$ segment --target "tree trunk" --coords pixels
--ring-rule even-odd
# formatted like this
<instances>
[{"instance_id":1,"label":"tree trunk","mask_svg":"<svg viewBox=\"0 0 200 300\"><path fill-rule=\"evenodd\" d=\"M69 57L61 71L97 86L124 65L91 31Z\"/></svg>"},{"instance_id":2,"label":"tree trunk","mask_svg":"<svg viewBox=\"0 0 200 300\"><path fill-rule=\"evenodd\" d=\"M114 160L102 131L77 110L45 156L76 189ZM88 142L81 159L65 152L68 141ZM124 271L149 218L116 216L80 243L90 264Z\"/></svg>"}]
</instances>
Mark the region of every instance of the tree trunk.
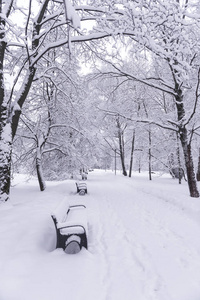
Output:
<instances>
[{"instance_id":1,"label":"tree trunk","mask_svg":"<svg viewBox=\"0 0 200 300\"><path fill-rule=\"evenodd\" d=\"M196 177L197 181L200 181L200 149L199 147L199 151L198 162L198 167Z\"/></svg>"},{"instance_id":2,"label":"tree trunk","mask_svg":"<svg viewBox=\"0 0 200 300\"><path fill-rule=\"evenodd\" d=\"M117 120L118 136L119 143L120 155L121 162L122 168L122 172L124 176L127 176L127 172L125 166L125 155L124 144L124 140L123 131L121 130L121 126L118 118Z\"/></svg>"},{"instance_id":3,"label":"tree trunk","mask_svg":"<svg viewBox=\"0 0 200 300\"><path fill-rule=\"evenodd\" d=\"M3 128L4 123L2 120L2 115L1 113L0 120L0 201L4 202L8 200L9 198L10 189L11 173L11 159L12 149L10 137L11 137L11 131L10 124L6 124Z\"/></svg>"},{"instance_id":4,"label":"tree trunk","mask_svg":"<svg viewBox=\"0 0 200 300\"><path fill-rule=\"evenodd\" d=\"M149 149L148 153L149 159L149 180L152 180L152 172L151 161L152 157L151 152L151 147L152 143L151 138L151 131L149 127Z\"/></svg>"},{"instance_id":5,"label":"tree trunk","mask_svg":"<svg viewBox=\"0 0 200 300\"><path fill-rule=\"evenodd\" d=\"M11 169L11 155L12 151L11 142L11 129L10 125L7 120L8 115L7 108L7 104L5 99L4 80L4 71L3 67L5 50L6 49L5 34L5 22L4 15L2 15L2 1L0 1L0 29L1 27L0 34L0 202L6 202L9 198L10 187Z\"/></svg>"},{"instance_id":6,"label":"tree trunk","mask_svg":"<svg viewBox=\"0 0 200 300\"><path fill-rule=\"evenodd\" d=\"M5 99L4 82L4 72L3 68L4 60L4 56L6 47L5 24L5 14L2 14L2 8L5 3L5 1L0 0L0 65L0 201L7 201L9 198L10 189L11 173L11 166L12 144L12 139L14 138L17 129L22 107L30 89L36 70L34 66L30 66L30 67L19 94L18 100L18 104L20 109L16 111L9 111L8 104ZM40 21L41 22L48 4L49 0L45 0L41 7L41 9L37 20L37 24L34 23L33 39L32 44L32 50L35 50L39 44ZM6 16L8 19L13 3L11 0L10 3L7 7L7 11ZM12 124L8 123L12 120ZM10 101L11 104L11 98Z\"/></svg>"},{"instance_id":7,"label":"tree trunk","mask_svg":"<svg viewBox=\"0 0 200 300\"><path fill-rule=\"evenodd\" d=\"M183 169L181 167L180 152L179 144L178 135L177 138L177 150L176 148L177 155L178 167L179 173L178 174L179 184L181 184L182 175Z\"/></svg>"},{"instance_id":8,"label":"tree trunk","mask_svg":"<svg viewBox=\"0 0 200 300\"><path fill-rule=\"evenodd\" d=\"M130 165L129 172L129 177L131 177L132 173L133 158L134 148L134 146L135 142L134 144L135 140L135 131L134 129L133 134L132 140L131 151Z\"/></svg>"},{"instance_id":9,"label":"tree trunk","mask_svg":"<svg viewBox=\"0 0 200 300\"><path fill-rule=\"evenodd\" d=\"M181 88L180 88L177 83L176 88L177 95L176 98L176 104L177 110L178 120L180 124L179 127L180 139L183 151L185 163L186 170L187 174L188 184L190 195L192 197L198 198L199 197L199 193L195 176L193 160L191 149L191 144L188 140L188 133L186 128L183 123L184 122L185 114L185 110L183 102L183 96Z\"/></svg>"},{"instance_id":10,"label":"tree trunk","mask_svg":"<svg viewBox=\"0 0 200 300\"><path fill-rule=\"evenodd\" d=\"M123 137L119 132L119 140L120 156L122 168L122 172L124 176L127 176L127 172L125 166L125 157L124 152L123 141Z\"/></svg>"},{"instance_id":11,"label":"tree trunk","mask_svg":"<svg viewBox=\"0 0 200 300\"><path fill-rule=\"evenodd\" d=\"M190 196L193 197L197 198L199 197L199 193L196 182L194 168L193 160L191 150L191 144L187 144L186 139L183 137L181 137L181 142L182 144L185 161L186 168L187 172L188 185L190 193ZM187 134L187 130L185 134L184 132L184 135Z\"/></svg>"},{"instance_id":12,"label":"tree trunk","mask_svg":"<svg viewBox=\"0 0 200 300\"><path fill-rule=\"evenodd\" d=\"M38 151L39 153L37 155L36 162L36 166L37 174L39 185L41 191L44 191L46 187L45 181L43 175L42 169L41 158L41 154L39 149Z\"/></svg>"},{"instance_id":13,"label":"tree trunk","mask_svg":"<svg viewBox=\"0 0 200 300\"><path fill-rule=\"evenodd\" d=\"M33 81L36 71L36 67L29 62L29 68L25 77L24 78L23 82L17 96L17 103L19 107L19 110L16 110L11 112L12 122L12 138L14 138L17 130L20 117L21 113L21 109L26 99L32 85ZM39 44L39 39L41 27L41 23L48 5L49 1L50 0L45 0L41 6L41 8L38 15L37 14L37 18L33 24L32 47L32 51L36 50ZM34 58L37 54L37 51L33 56Z\"/></svg>"},{"instance_id":14,"label":"tree trunk","mask_svg":"<svg viewBox=\"0 0 200 300\"><path fill-rule=\"evenodd\" d=\"M18 96L18 101L17 101L19 109L11 112L12 116L12 137L14 140L18 126L19 121L21 114L21 109L26 99L31 87L34 77L36 70L34 67L31 67L27 72L26 76L20 90L19 89Z\"/></svg>"},{"instance_id":15,"label":"tree trunk","mask_svg":"<svg viewBox=\"0 0 200 300\"><path fill-rule=\"evenodd\" d=\"M116 174L117 162L116 158L117 160L116 153L116 148L115 150L115 159L114 157L115 161L115 176Z\"/></svg>"},{"instance_id":16,"label":"tree trunk","mask_svg":"<svg viewBox=\"0 0 200 300\"><path fill-rule=\"evenodd\" d=\"M139 163L138 173L141 173L141 169L140 160Z\"/></svg>"}]
</instances>

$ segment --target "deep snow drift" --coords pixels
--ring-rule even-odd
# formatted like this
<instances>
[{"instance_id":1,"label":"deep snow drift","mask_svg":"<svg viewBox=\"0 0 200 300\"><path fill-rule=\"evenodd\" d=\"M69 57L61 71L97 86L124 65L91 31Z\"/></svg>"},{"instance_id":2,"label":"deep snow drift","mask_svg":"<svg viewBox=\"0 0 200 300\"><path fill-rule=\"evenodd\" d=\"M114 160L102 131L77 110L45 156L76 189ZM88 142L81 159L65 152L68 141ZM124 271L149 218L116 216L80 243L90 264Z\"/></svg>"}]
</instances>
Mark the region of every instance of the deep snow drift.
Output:
<instances>
[{"instance_id":1,"label":"deep snow drift","mask_svg":"<svg viewBox=\"0 0 200 300\"><path fill-rule=\"evenodd\" d=\"M76 194L75 179L62 182L47 182L47 191L39 192L37 180L24 181L24 176L17 176L13 183L10 204L0 205L0 300L115 300L200 300L200 199L189 198L187 185L184 181L182 186L169 177L154 175L153 182L149 182L146 174L133 174L133 178L125 178L119 174L115 176L112 172L98 171L89 173L87 184L89 193L83 197ZM82 249L77 255L66 255L62 249L55 249L55 230L53 222L50 216L52 211L64 197L68 198L71 204L84 203L87 207L89 231L89 250Z\"/></svg>"}]
</instances>

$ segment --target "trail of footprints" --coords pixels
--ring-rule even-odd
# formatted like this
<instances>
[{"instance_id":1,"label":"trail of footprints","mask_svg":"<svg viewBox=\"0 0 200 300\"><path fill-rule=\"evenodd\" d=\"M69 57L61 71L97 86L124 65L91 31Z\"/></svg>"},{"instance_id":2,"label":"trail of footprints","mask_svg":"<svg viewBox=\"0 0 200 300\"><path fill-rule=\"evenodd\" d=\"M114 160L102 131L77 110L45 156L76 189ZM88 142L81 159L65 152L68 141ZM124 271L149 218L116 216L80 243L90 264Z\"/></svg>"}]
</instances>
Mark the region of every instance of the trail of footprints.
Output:
<instances>
[{"instance_id":1,"label":"trail of footprints","mask_svg":"<svg viewBox=\"0 0 200 300\"><path fill-rule=\"evenodd\" d=\"M139 300L169 300L173 298L169 293L167 285L163 277L159 272L154 263L151 252L146 241L138 236L136 228L131 229L126 227L126 223L121 215L118 215L118 210L112 205L109 199L102 195L99 202L99 212L98 233L94 235L98 238L95 242L94 249L98 254L99 260L99 264L102 270L102 287L104 291L104 296L102 300L118 300L115 293L119 285L123 283L125 288L129 289L130 295L123 299L130 300L136 298ZM144 203L134 201L132 204L134 223L146 230L148 234L152 236L158 244L158 248L163 251L170 251L171 244L181 250L178 260L183 271L189 271L191 260L198 262L200 254L192 245L185 246L185 240L182 235L175 231L158 215L154 214ZM178 207L174 207L173 204L167 202L163 204L168 211L172 211L182 218L187 218L187 220L192 222L187 215L181 213ZM173 248L171 253L173 256ZM186 259L190 257L189 261ZM141 296L141 289L143 292ZM119 288L119 291L123 289Z\"/></svg>"},{"instance_id":2,"label":"trail of footprints","mask_svg":"<svg viewBox=\"0 0 200 300\"><path fill-rule=\"evenodd\" d=\"M100 242L102 246L101 252L105 267L105 272L103 282L103 284L106 288L106 300L113 300L112 295L112 291L117 288L116 284L120 284L120 282L116 282L116 272L119 272L119 268L123 271L122 276L126 277L127 284L131 284L133 293L130 298L134 296L134 291L138 290L139 291L143 290L143 299L153 300L160 299L156 296L162 283L159 276L154 269L154 266L150 263L151 261L150 255L145 246L141 244L133 233L128 233L121 219L110 205L108 200L106 198L101 205L102 209L101 213L102 219ZM105 216L109 216L109 220L104 217L104 212L106 208L106 212ZM166 293L166 299L170 299L169 298Z\"/></svg>"}]
</instances>

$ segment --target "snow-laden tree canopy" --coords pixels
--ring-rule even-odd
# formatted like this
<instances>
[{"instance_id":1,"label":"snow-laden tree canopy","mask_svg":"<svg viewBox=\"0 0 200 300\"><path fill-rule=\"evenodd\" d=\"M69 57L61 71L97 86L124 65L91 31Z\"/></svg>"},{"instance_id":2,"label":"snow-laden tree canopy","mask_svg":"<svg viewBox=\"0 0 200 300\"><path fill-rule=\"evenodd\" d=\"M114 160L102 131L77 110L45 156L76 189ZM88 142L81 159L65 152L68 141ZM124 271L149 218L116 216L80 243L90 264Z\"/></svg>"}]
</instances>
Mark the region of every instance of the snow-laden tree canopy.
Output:
<instances>
[{"instance_id":1,"label":"snow-laden tree canopy","mask_svg":"<svg viewBox=\"0 0 200 300\"><path fill-rule=\"evenodd\" d=\"M1 163L0 171L2 195L9 194L12 145L11 137L15 137L22 109L34 81L46 63L46 68L50 68L49 53L59 48L68 49L68 54L73 53L73 44L78 43L83 43L101 59L110 45L107 38L111 37L114 41L118 36L130 51L128 56L145 54L151 58L153 65L159 64L163 66L163 72L151 72L148 77L143 74L122 68L122 65L116 64L116 60L109 61L117 75L126 77L171 95L175 102L175 107L177 118L169 121L179 136L183 150L191 196L199 197L195 183L191 153L191 136L190 125L193 124L193 131L197 130L199 125L193 122L199 98L199 81L200 67L199 63L200 43L199 37L200 13L197 1L184 0L156 1L147 0L141 1L120 0L116 1L101 0L97 1L44 0L31 0L24 2L17 0L0 0L0 7L0 130L1 148L0 159ZM188 89L193 92L188 101L187 96ZM108 43L99 43L103 39ZM10 81L9 85L5 85L6 81ZM188 102L192 103L188 110ZM76 56L80 54L74 52Z\"/></svg>"}]
</instances>

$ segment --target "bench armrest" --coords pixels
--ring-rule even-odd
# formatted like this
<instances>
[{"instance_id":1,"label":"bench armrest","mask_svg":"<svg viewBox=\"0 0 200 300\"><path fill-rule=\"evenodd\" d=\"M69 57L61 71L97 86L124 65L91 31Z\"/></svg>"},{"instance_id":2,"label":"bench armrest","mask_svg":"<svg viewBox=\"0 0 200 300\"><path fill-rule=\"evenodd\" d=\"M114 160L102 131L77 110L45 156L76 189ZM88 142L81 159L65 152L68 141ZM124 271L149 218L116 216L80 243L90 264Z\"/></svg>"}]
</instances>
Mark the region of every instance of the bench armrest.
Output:
<instances>
[{"instance_id":1,"label":"bench armrest","mask_svg":"<svg viewBox=\"0 0 200 300\"><path fill-rule=\"evenodd\" d=\"M86 208L86 206L82 204L77 204L79 205L72 205L71 207L71 204L69 208L71 209L76 208L81 208L79 207L84 208Z\"/></svg>"}]
</instances>

